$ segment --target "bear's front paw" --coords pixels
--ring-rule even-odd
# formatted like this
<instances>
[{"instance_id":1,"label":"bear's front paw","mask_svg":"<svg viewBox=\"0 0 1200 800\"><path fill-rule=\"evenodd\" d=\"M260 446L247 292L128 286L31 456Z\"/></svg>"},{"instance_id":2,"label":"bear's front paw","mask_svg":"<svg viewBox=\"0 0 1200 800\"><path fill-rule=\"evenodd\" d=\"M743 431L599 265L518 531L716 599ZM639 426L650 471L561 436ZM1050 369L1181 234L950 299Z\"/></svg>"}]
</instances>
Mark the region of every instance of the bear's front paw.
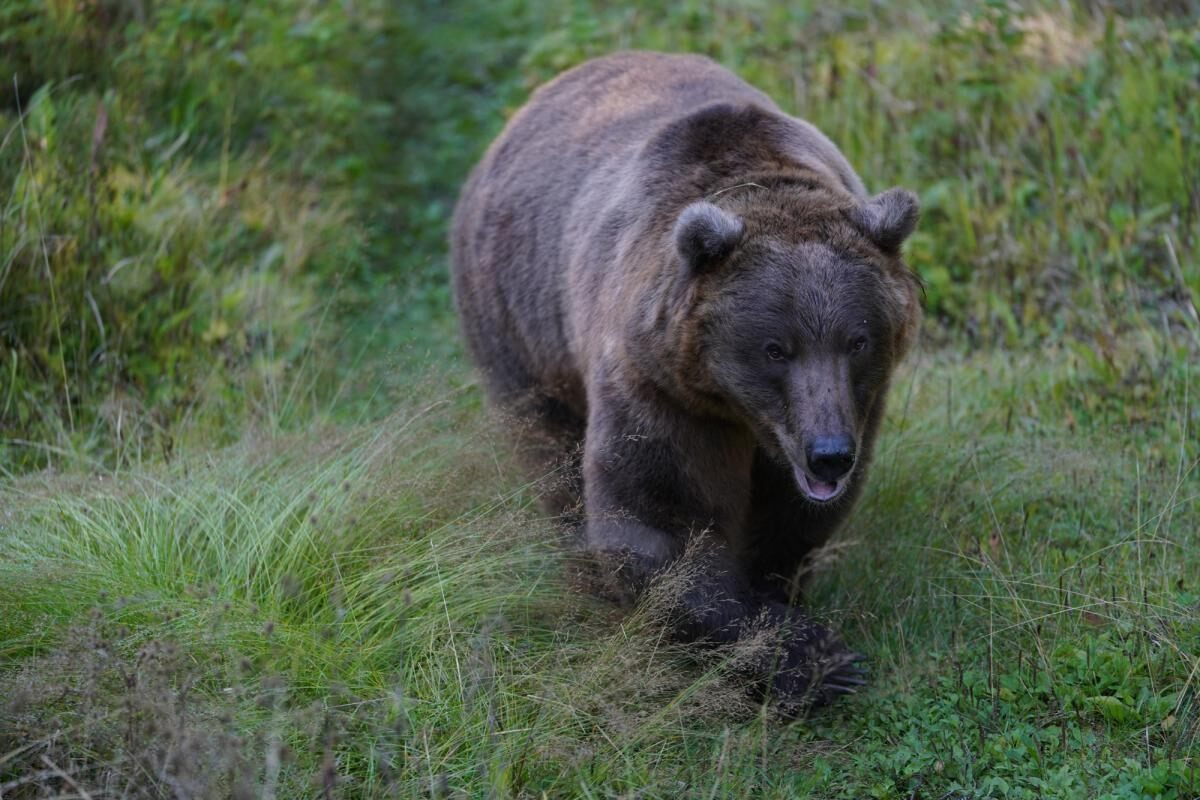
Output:
<instances>
[{"instance_id":1,"label":"bear's front paw","mask_svg":"<svg viewBox=\"0 0 1200 800\"><path fill-rule=\"evenodd\" d=\"M799 630L794 630L787 640L772 682L773 695L781 714L790 717L799 716L810 710L827 704L841 696L854 693L865 684L864 656L848 649L832 632L818 626L804 626Z\"/></svg>"}]
</instances>

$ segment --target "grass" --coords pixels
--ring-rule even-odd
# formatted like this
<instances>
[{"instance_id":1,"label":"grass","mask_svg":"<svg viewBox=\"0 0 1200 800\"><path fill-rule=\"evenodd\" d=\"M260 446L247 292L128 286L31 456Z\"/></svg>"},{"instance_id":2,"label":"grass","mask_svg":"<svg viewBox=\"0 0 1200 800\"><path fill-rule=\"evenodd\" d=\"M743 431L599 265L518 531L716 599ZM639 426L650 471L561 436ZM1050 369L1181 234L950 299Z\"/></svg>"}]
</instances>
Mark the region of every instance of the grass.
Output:
<instances>
[{"instance_id":1,"label":"grass","mask_svg":"<svg viewBox=\"0 0 1200 800\"><path fill-rule=\"evenodd\" d=\"M1190 798L1200 796L1200 466L1199 297L1200 30L1194 5L939 3L921 10L855 2L832 12L807 4L692 2L625 7L604 3L368 3L332 7L277 0L266 3L9 3L0 13L0 339L0 796L340 797L433 796L561 797ZM533 511L539 485L519 475L502 432L488 421L456 340L445 275L445 218L466 170L531 87L569 65L622 46L688 50L713 55L831 134L874 188L900 183L920 191L926 214L907 254L928 285L925 343L899 379L867 498L817 568L810 603L870 659L870 689L819 715L787 726L743 695L730 654L697 655L662 641L653 600L627 615L579 592L563 535Z\"/></svg>"},{"instance_id":2,"label":"grass","mask_svg":"<svg viewBox=\"0 0 1200 800\"><path fill-rule=\"evenodd\" d=\"M366 89L351 94L346 85L370 78L370 65L338 58L333 42L368 58L377 46L378 8L366 7L356 16L279 4L174 3L147 9L108 1L81 5L22 1L6 6L4 77L10 104L0 112L0 286L0 356L7 374L0 402L0 468L21 470L68 462L136 463L146 451L167 455L189 428L237 436L238 422L285 410L274 401L284 375L329 337L310 333L327 307L319 295L362 268L366 219L351 215L373 141Z\"/></svg>"},{"instance_id":3,"label":"grass","mask_svg":"<svg viewBox=\"0 0 1200 800\"><path fill-rule=\"evenodd\" d=\"M0 594L7 693L23 699L6 717L17 730L45 730L40 739L14 738L3 746L5 776L36 774L39 755L65 764L81 741L99 757L75 774L100 786L162 760L151 736L123 735L128 717L174 720L179 684L135 695L151 707L107 705L99 688L127 673L144 674L148 648L170 645L191 690L196 738L251 737L234 757L209 744L218 769L292 797L332 763L339 796L408 795L441 785L468 796L667 794L683 785L698 795L832 796L1189 797L1197 791L1200 555L1191 538L1200 519L1195 368L1181 370L1145 410L1151 422L1114 431L1074 396L1056 396L1062 363L1034 365L991 356L950 361L926 356L902 380L870 495L817 579L812 603L872 658L872 690L812 720L785 727L744 698L720 661L697 661L658 640L651 607L627 619L568 590L569 565L552 529L529 512L536 487L519 484L498 435L482 425L472 392L400 412L383 425L259 439L165 469L98 478L27 477L6 490L6 507L23 509L7 522ZM286 744L291 756L272 774L271 748ZM87 716L112 715L107 739ZM955 454L951 470L930 451Z\"/></svg>"}]
</instances>

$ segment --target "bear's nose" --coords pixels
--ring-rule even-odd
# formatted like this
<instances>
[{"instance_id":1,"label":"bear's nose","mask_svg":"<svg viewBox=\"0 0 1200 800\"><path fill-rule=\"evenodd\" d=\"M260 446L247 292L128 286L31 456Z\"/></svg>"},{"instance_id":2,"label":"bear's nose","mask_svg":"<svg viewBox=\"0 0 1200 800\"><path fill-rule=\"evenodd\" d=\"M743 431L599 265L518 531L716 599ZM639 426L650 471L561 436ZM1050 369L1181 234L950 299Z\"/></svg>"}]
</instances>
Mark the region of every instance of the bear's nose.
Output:
<instances>
[{"instance_id":1,"label":"bear's nose","mask_svg":"<svg viewBox=\"0 0 1200 800\"><path fill-rule=\"evenodd\" d=\"M806 452L809 469L820 480L833 483L845 476L853 467L855 460L853 440L846 434L839 435L816 437L809 444Z\"/></svg>"}]
</instances>

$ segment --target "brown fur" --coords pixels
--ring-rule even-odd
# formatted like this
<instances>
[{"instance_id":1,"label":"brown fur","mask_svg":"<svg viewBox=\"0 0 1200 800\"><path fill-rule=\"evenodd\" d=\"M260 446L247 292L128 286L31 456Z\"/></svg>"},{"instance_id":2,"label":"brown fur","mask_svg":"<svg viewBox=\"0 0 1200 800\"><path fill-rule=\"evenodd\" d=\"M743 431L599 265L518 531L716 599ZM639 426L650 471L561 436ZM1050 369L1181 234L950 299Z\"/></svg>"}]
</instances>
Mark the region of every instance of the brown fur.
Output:
<instances>
[{"instance_id":1,"label":"brown fur","mask_svg":"<svg viewBox=\"0 0 1200 800\"><path fill-rule=\"evenodd\" d=\"M784 660L772 684L785 701L825 700L860 683L850 655L830 633L787 604L790 582L806 555L835 531L861 490L893 367L910 345L919 320L916 279L899 259L899 247L916 222L916 198L900 189L869 198L860 180L835 146L810 124L783 114L767 97L709 60L694 56L622 53L585 63L541 88L508 125L470 177L456 209L452 237L454 290L465 338L494 405L522 421L523 450L536 471L566 464L568 479L546 498L555 514L583 510L586 546L631 599L701 536L705 577L680 598L672 627L682 639L734 642L764 619L783 625ZM854 463L844 476L823 481L827 450ZM823 503L812 494L835 486L840 494Z\"/></svg>"}]
</instances>

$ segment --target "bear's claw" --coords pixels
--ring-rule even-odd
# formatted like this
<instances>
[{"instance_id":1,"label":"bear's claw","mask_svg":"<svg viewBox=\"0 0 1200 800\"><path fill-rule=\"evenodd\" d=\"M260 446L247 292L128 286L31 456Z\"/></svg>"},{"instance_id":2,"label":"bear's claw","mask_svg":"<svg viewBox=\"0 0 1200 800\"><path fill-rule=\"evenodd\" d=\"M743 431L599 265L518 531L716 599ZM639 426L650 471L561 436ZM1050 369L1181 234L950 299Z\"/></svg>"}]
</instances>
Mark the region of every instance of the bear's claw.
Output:
<instances>
[{"instance_id":1,"label":"bear's claw","mask_svg":"<svg viewBox=\"0 0 1200 800\"><path fill-rule=\"evenodd\" d=\"M773 688L779 710L784 716L798 717L813 709L823 706L842 696L854 694L866 683L865 656L847 649L831 635L816 650L803 647L795 647L788 653L784 664L774 677Z\"/></svg>"},{"instance_id":2,"label":"bear's claw","mask_svg":"<svg viewBox=\"0 0 1200 800\"><path fill-rule=\"evenodd\" d=\"M866 659L861 654L853 653L851 658L847 659L833 670L821 676L821 690L841 695L856 693L858 688L867 685L865 670L858 664Z\"/></svg>"}]
</instances>

